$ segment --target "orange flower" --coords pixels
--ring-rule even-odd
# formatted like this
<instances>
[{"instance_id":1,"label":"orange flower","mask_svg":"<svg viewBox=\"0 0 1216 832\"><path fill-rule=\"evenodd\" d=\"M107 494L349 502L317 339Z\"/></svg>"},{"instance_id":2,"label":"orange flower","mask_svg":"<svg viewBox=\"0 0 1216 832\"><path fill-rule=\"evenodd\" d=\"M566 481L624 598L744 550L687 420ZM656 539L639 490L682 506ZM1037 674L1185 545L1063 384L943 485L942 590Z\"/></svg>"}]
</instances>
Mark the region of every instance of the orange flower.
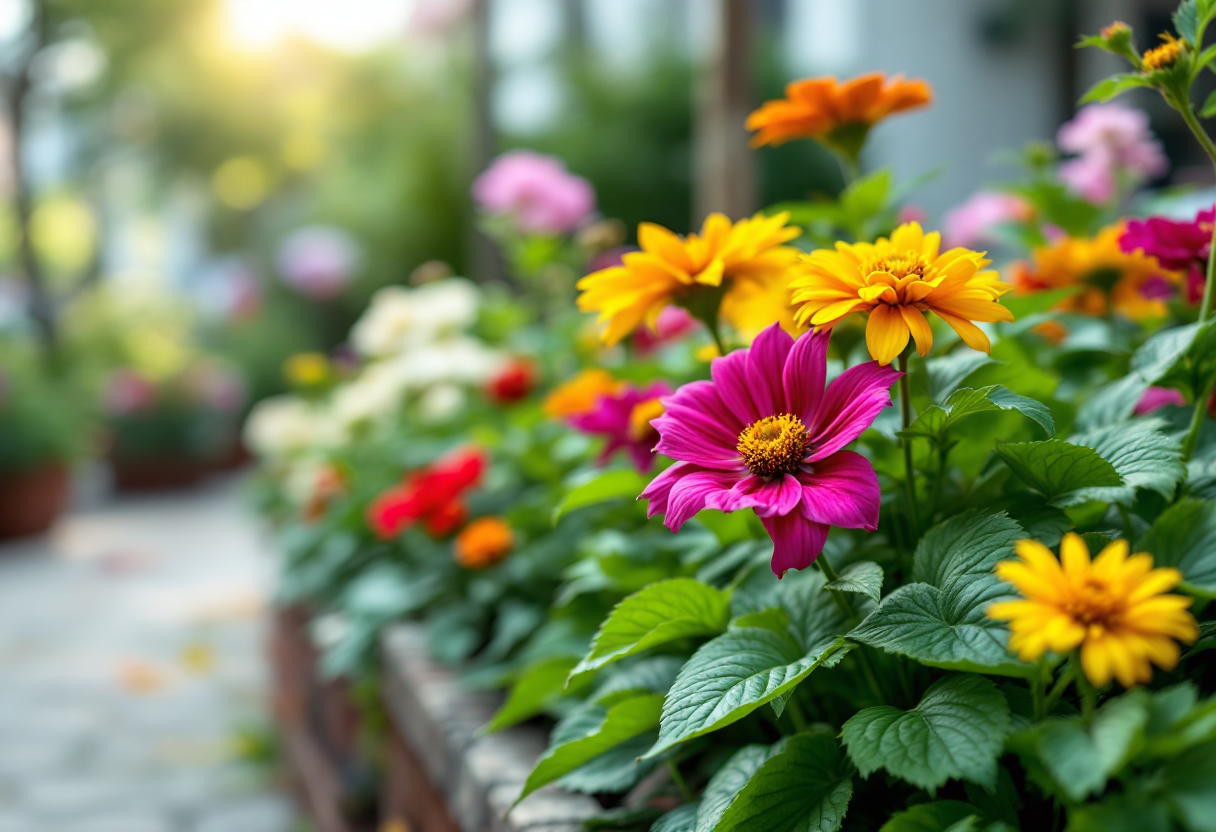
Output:
<instances>
[{"instance_id":1,"label":"orange flower","mask_svg":"<svg viewBox=\"0 0 1216 832\"><path fill-rule=\"evenodd\" d=\"M1065 237L1052 245L1034 252L1032 265L1020 264L1012 270L1015 293L1020 294L1077 286L1081 289L1052 308L1058 311L1101 317L1111 310L1133 320L1162 317L1169 313L1165 302L1145 296L1144 289L1154 280L1179 281L1179 275L1161 268L1156 259L1141 252L1125 253L1118 242L1125 232L1125 224L1120 222L1103 229L1092 239Z\"/></svg>"},{"instance_id":2,"label":"orange flower","mask_svg":"<svg viewBox=\"0 0 1216 832\"><path fill-rule=\"evenodd\" d=\"M557 387L546 397L543 407L544 412L549 418L556 419L583 414L594 409L600 397L613 394L622 387L622 383L605 370L599 369L587 369Z\"/></svg>"},{"instance_id":3,"label":"orange flower","mask_svg":"<svg viewBox=\"0 0 1216 832\"><path fill-rule=\"evenodd\" d=\"M473 521L457 536L454 546L454 557L460 566L467 569L482 569L493 565L504 559L514 546L514 536L510 526L500 517L484 517Z\"/></svg>"},{"instance_id":4,"label":"orange flower","mask_svg":"<svg viewBox=\"0 0 1216 832\"><path fill-rule=\"evenodd\" d=\"M840 83L833 77L799 80L786 85L786 98L767 102L747 117L746 128L757 133L752 140L752 146L777 145L794 138L813 138L855 158L870 127L890 115L928 105L932 99L932 89L922 80L905 81L900 74L888 80L883 73L874 72Z\"/></svg>"}]
</instances>

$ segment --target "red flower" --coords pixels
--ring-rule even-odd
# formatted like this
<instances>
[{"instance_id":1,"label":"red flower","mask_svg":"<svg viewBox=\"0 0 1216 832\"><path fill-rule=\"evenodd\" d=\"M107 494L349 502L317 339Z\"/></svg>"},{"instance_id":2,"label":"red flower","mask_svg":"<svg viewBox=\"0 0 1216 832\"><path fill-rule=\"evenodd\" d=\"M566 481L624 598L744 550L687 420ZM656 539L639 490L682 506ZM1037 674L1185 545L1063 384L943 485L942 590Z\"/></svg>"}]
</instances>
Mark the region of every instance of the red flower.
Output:
<instances>
[{"instance_id":1,"label":"red flower","mask_svg":"<svg viewBox=\"0 0 1216 832\"><path fill-rule=\"evenodd\" d=\"M369 506L367 517L370 529L383 540L392 539L419 521L432 536L441 537L452 533L462 524L468 513L463 500L464 493L478 484L485 468L486 458L480 449L467 449L458 451L408 475L401 484L383 492Z\"/></svg>"},{"instance_id":2,"label":"red flower","mask_svg":"<svg viewBox=\"0 0 1216 832\"><path fill-rule=\"evenodd\" d=\"M527 397L536 386L536 372L532 363L525 359L513 359L502 371L489 382L488 389L489 396L495 403L509 404L519 401Z\"/></svg>"}]
</instances>

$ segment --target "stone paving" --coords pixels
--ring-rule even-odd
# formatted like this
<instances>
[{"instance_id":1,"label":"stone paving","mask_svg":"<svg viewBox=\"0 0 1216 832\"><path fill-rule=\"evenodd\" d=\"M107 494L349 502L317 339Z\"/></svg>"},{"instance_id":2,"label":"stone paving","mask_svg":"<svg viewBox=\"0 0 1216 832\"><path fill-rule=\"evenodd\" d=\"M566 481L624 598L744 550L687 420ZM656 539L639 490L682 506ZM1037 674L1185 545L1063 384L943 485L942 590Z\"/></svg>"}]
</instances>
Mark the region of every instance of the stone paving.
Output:
<instances>
[{"instance_id":1,"label":"stone paving","mask_svg":"<svg viewBox=\"0 0 1216 832\"><path fill-rule=\"evenodd\" d=\"M0 545L0 832L296 832L303 829L289 802L274 786L271 772L240 756L238 737L267 735L262 617L272 562L255 520L245 509L237 482L229 480L184 494L99 501L66 517L48 538Z\"/></svg>"}]
</instances>

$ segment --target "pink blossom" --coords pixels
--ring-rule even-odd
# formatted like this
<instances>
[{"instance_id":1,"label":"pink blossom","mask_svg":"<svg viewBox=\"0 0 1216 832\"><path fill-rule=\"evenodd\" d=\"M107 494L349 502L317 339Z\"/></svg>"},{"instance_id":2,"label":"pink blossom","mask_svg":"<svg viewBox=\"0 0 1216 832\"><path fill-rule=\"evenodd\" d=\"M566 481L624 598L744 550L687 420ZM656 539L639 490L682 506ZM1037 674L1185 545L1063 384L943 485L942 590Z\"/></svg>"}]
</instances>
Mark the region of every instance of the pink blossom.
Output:
<instances>
[{"instance_id":1,"label":"pink blossom","mask_svg":"<svg viewBox=\"0 0 1216 832\"><path fill-rule=\"evenodd\" d=\"M355 278L360 258L358 246L348 233L338 228L326 226L312 226L298 229L285 241L278 255L278 264L283 282L302 295L314 299L327 299L339 295Z\"/></svg>"},{"instance_id":2,"label":"pink blossom","mask_svg":"<svg viewBox=\"0 0 1216 832\"><path fill-rule=\"evenodd\" d=\"M1186 406L1186 398L1176 389L1151 386L1145 390L1133 411L1134 415L1144 415L1149 414L1168 406Z\"/></svg>"},{"instance_id":3,"label":"pink blossom","mask_svg":"<svg viewBox=\"0 0 1216 832\"><path fill-rule=\"evenodd\" d=\"M653 423L661 437L655 450L678 461L656 477L640 496L649 501L649 515L665 514L665 524L674 532L703 508L729 512L752 507L775 543L771 566L776 575L810 566L822 551L830 526L874 530L879 522L880 484L868 459L844 448L872 424L881 409L892 404L888 388L903 374L873 362L851 367L825 387L829 332L804 334L796 341L775 323L758 336L751 347L712 360L710 381L693 381L661 401L666 412Z\"/></svg>"},{"instance_id":4,"label":"pink blossom","mask_svg":"<svg viewBox=\"0 0 1216 832\"><path fill-rule=\"evenodd\" d=\"M1140 251L1155 258L1164 269L1186 273L1186 301L1193 306L1201 301L1204 287L1206 266L1209 257L1213 222L1216 218L1216 207L1202 210L1191 221L1178 221L1163 217L1150 217L1144 220L1133 219L1128 221L1125 232L1120 239L1121 249L1128 253ZM1173 296L1173 287L1164 276L1146 283L1143 290L1145 294L1160 299Z\"/></svg>"},{"instance_id":5,"label":"pink blossom","mask_svg":"<svg viewBox=\"0 0 1216 832\"><path fill-rule=\"evenodd\" d=\"M155 385L150 381L134 370L124 368L116 371L110 376L103 395L103 407L106 413L112 416L127 416L149 411L155 406L157 395Z\"/></svg>"},{"instance_id":6,"label":"pink blossom","mask_svg":"<svg viewBox=\"0 0 1216 832\"><path fill-rule=\"evenodd\" d=\"M516 150L501 155L474 181L473 194L482 209L490 213L512 215L520 232L536 234L560 234L572 232L595 211L595 193L587 180L570 173L559 159L523 150Z\"/></svg>"},{"instance_id":7,"label":"pink blossom","mask_svg":"<svg viewBox=\"0 0 1216 832\"><path fill-rule=\"evenodd\" d=\"M1057 143L1062 151L1078 156L1061 164L1058 172L1061 180L1082 198L1095 203L1104 203L1116 196L1121 182L1137 185L1166 172L1168 164L1161 145L1151 131L1147 115L1142 111L1116 103L1090 105L1082 108L1074 118L1062 126L1057 135Z\"/></svg>"},{"instance_id":8,"label":"pink blossom","mask_svg":"<svg viewBox=\"0 0 1216 832\"><path fill-rule=\"evenodd\" d=\"M649 327L640 327L633 333L633 343L639 355L646 356L668 343L679 340L696 329L699 325L689 312L681 307L669 304L660 312L653 328Z\"/></svg>"},{"instance_id":9,"label":"pink blossom","mask_svg":"<svg viewBox=\"0 0 1216 832\"><path fill-rule=\"evenodd\" d=\"M635 409L671 393L671 388L664 382L655 382L643 390L629 385L624 386L619 392L599 397L593 410L572 417L569 422L576 428L584 432L603 436L608 440L600 457L601 464L605 462L618 450L623 449L628 452L635 467L642 472L649 471L653 465L655 445L659 435L648 420L639 422L635 415Z\"/></svg>"},{"instance_id":10,"label":"pink blossom","mask_svg":"<svg viewBox=\"0 0 1216 832\"><path fill-rule=\"evenodd\" d=\"M993 229L1000 224L1028 220L1033 214L1033 208L1024 198L1011 194L981 191L974 194L965 202L948 212L944 219L944 236L948 246L974 248L998 241Z\"/></svg>"}]
</instances>

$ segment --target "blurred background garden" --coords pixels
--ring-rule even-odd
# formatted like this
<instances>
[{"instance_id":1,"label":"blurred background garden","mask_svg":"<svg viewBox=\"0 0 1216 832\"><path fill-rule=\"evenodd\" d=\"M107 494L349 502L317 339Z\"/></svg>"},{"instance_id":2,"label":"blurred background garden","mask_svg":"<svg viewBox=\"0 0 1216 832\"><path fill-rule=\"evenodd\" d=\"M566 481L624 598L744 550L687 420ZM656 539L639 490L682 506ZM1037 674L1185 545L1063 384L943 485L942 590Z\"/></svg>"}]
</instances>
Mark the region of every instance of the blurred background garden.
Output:
<instances>
[{"instance_id":1,"label":"blurred background garden","mask_svg":"<svg viewBox=\"0 0 1216 832\"><path fill-rule=\"evenodd\" d=\"M534 370L554 381L559 341L511 339L526 327L571 317L575 280L636 248L639 222L694 233L714 210L738 220L768 206L791 206L807 249L855 220L861 239L911 219L942 230L948 242L989 250L998 267L1041 242L1015 226L1038 212L1069 233L1092 233L1103 218L1155 212L1188 219L1211 202L1212 169L1180 116L1149 90L1136 90L1112 109L1078 115L1079 97L1120 63L1111 53L1074 48L1079 37L1119 18L1144 33L1169 27L1170 0L0 0L0 540L0 594L28 613L0 655L0 682L31 651L22 629L71 641L91 625L83 616L58 629L38 616L62 586L28 565L47 553L90 559L108 576L147 568L149 551L206 560L205 540L246 554L220 564L240 602L219 613L253 621L270 591L255 526L242 509L268 497L246 481L251 454L290 444L290 417L244 426L256 403L288 393L316 403L352 377L386 334L362 317L384 287L439 288L449 276L467 277L484 298L477 334L507 352L539 354L538 367L494 365L460 382L512 402L511 383L531 393ZM876 126L861 160L863 170L892 173L837 203L847 184L835 157L816 141L750 148L746 116L798 78L875 72L926 80L934 103ZM176 670L125 657L127 630L106 670L127 694L146 694L209 666L226 638L254 664L259 631L251 624L202 647L193 618L163 659ZM237 821L140 827L138 818L104 830L189 829L241 832ZM178 585L205 580L183 566L170 583L145 587L165 607ZM456 358L426 354L411 372L443 380ZM0 832L5 824L5 737L0 719ZM79 613L121 616L119 594ZM374 407L367 394L346 402L352 424ZM231 733L224 697L214 703L216 732ZM279 809L259 810L267 828L288 823ZM254 673L237 684L255 699L262 684ZM227 523L244 530L232 540L214 531ZM253 730L247 757L266 751ZM816 212L839 203L856 215ZM437 393L428 400L441 419L445 405ZM325 490L310 469L309 495Z\"/></svg>"}]
</instances>

